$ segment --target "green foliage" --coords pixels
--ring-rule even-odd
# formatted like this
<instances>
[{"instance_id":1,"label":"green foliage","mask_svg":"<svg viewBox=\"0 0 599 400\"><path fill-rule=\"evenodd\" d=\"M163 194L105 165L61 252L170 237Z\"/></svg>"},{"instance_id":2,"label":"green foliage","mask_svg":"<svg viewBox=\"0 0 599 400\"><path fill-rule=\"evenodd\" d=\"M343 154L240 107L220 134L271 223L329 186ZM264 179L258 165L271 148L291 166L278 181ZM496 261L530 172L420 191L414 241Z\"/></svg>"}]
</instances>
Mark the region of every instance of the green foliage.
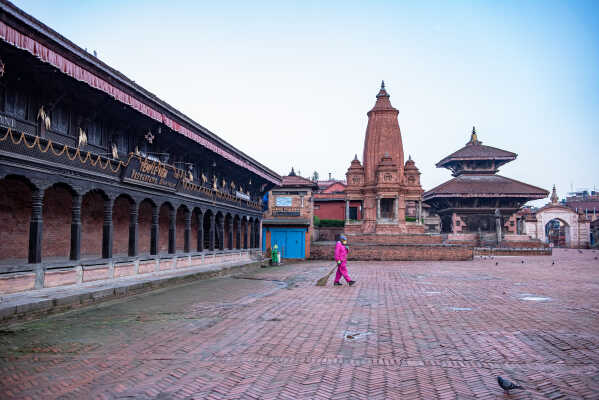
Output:
<instances>
[{"instance_id":1,"label":"green foliage","mask_svg":"<svg viewBox=\"0 0 599 400\"><path fill-rule=\"evenodd\" d=\"M313 225L316 227L320 226L320 221L321 221L319 217L318 216L314 216L313 219Z\"/></svg>"},{"instance_id":2,"label":"green foliage","mask_svg":"<svg viewBox=\"0 0 599 400\"><path fill-rule=\"evenodd\" d=\"M319 175L317 171L314 171L312 176L312 180L316 182L317 181L319 180Z\"/></svg>"},{"instance_id":3,"label":"green foliage","mask_svg":"<svg viewBox=\"0 0 599 400\"><path fill-rule=\"evenodd\" d=\"M342 227L346 224L344 220L330 219L321 219L320 222L319 226L322 227Z\"/></svg>"},{"instance_id":4,"label":"green foliage","mask_svg":"<svg viewBox=\"0 0 599 400\"><path fill-rule=\"evenodd\" d=\"M414 217L410 217L406 216L405 219L408 222L416 222L417 220L418 219Z\"/></svg>"}]
</instances>

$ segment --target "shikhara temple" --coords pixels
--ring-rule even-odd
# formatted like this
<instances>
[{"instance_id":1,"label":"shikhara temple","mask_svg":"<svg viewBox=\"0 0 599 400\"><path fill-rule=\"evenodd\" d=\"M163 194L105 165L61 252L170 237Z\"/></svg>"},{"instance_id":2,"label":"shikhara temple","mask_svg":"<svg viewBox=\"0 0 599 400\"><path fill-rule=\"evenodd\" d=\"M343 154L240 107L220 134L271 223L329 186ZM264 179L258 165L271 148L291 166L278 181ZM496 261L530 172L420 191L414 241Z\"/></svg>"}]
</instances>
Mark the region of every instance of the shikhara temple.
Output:
<instances>
[{"instance_id":1,"label":"shikhara temple","mask_svg":"<svg viewBox=\"0 0 599 400\"><path fill-rule=\"evenodd\" d=\"M437 168L446 168L451 171L454 178L424 193L423 199L441 218L442 232L457 234L497 233L496 221L501 221L502 231L510 216L516 212L528 201L547 197L549 193L547 190L496 174L500 167L516 159L518 154L482 144L474 127L469 141L465 146L436 163Z\"/></svg>"},{"instance_id":2,"label":"shikhara temple","mask_svg":"<svg viewBox=\"0 0 599 400\"><path fill-rule=\"evenodd\" d=\"M25 273L24 289L179 268L220 259L248 258L260 248L261 200L262 194L281 183L281 177L89 53L39 21L4 0L0 5L0 219L2 227L0 238L0 273Z\"/></svg>"},{"instance_id":3,"label":"shikhara temple","mask_svg":"<svg viewBox=\"0 0 599 400\"><path fill-rule=\"evenodd\" d=\"M382 234L424 233L424 228L421 223L421 200L423 191L420 185L420 173L411 157L404 163L404 152L398 118L399 111L391 105L390 98L383 80L374 106L368 113L368 123L365 136L363 155L363 165L355 156L346 174L348 184L345 190L346 212L345 232L350 235ZM408 203L418 210L415 222L406 222L406 209ZM360 212L351 212L350 204L360 204ZM352 214L361 215L363 219L355 220L350 218Z\"/></svg>"}]
</instances>

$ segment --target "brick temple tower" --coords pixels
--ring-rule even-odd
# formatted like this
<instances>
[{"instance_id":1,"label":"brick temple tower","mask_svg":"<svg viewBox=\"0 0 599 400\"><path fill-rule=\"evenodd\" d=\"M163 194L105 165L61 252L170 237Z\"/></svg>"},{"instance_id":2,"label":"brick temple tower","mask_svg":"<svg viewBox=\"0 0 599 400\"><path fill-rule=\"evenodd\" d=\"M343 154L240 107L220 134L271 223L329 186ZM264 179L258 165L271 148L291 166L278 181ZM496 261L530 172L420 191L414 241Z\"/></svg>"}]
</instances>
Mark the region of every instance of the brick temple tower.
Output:
<instances>
[{"instance_id":1,"label":"brick temple tower","mask_svg":"<svg viewBox=\"0 0 599 400\"><path fill-rule=\"evenodd\" d=\"M421 225L421 200L423 191L420 185L420 174L411 157L404 165L404 156L401 133L397 118L399 111L392 106L383 81L374 107L367 113L369 119L364 143L363 166L355 156L346 175L347 179L346 200L346 218L345 231L349 234L378 234L423 233L425 228ZM363 220L351 220L349 215L354 215L349 208L350 201L361 201ZM416 215L412 216L414 223L407 223L406 218L406 206L409 202L411 210L416 210Z\"/></svg>"}]
</instances>

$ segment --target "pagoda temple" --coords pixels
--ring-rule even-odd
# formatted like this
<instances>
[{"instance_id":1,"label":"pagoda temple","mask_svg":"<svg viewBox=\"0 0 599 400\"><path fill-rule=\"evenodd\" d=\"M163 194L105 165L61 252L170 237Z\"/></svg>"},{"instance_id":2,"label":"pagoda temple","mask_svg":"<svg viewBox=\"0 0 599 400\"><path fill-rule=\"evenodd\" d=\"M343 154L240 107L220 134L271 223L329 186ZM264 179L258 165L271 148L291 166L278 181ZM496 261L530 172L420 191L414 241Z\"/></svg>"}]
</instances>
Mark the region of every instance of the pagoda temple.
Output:
<instances>
[{"instance_id":1,"label":"pagoda temple","mask_svg":"<svg viewBox=\"0 0 599 400\"><path fill-rule=\"evenodd\" d=\"M362 165L355 155L346 174L347 186L345 191L346 211L345 232L350 235L363 234L381 234L424 233L424 228L421 222L421 203L423 190L420 185L420 173L411 157L404 164L404 154L401 133L397 118L399 111L392 106L383 81L374 106L368 113L368 122L365 138ZM406 221L406 204L418 210L414 221ZM350 211L350 205L356 203L361 205L358 213ZM351 219L351 215L361 215L362 219Z\"/></svg>"},{"instance_id":2,"label":"pagoda temple","mask_svg":"<svg viewBox=\"0 0 599 400\"><path fill-rule=\"evenodd\" d=\"M442 233L458 233L498 232L496 221L502 221L500 228L504 225L508 218L530 200L546 198L550 194L547 190L524 183L497 174L499 167L516 159L517 154L493 147L484 145L478 139L474 126L470 141L462 148L441 160L435 166L450 169L454 178L424 193L423 200L441 217Z\"/></svg>"}]
</instances>

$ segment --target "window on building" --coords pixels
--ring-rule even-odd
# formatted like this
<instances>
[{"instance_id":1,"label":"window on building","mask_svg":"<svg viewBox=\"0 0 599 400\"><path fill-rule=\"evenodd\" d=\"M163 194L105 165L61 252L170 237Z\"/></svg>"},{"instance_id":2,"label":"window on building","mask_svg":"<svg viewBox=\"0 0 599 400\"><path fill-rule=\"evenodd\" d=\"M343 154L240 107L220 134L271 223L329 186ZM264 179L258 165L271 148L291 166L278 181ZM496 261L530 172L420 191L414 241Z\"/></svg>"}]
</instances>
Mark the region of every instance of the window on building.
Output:
<instances>
[{"instance_id":1,"label":"window on building","mask_svg":"<svg viewBox=\"0 0 599 400\"><path fill-rule=\"evenodd\" d=\"M87 126L87 138L89 143L98 146L104 146L104 141L102 133L102 126L100 122L96 120L91 122Z\"/></svg>"},{"instance_id":2,"label":"window on building","mask_svg":"<svg viewBox=\"0 0 599 400\"><path fill-rule=\"evenodd\" d=\"M349 207L349 219L352 220L357 220L358 218L358 208L356 207Z\"/></svg>"},{"instance_id":3,"label":"window on building","mask_svg":"<svg viewBox=\"0 0 599 400\"><path fill-rule=\"evenodd\" d=\"M27 115L27 98L24 93L11 88L6 90L5 107L5 112L18 118L22 119L26 119Z\"/></svg>"},{"instance_id":4,"label":"window on building","mask_svg":"<svg viewBox=\"0 0 599 400\"><path fill-rule=\"evenodd\" d=\"M381 207L380 214L381 218L385 218L390 219L395 217L394 206L394 199L392 198L382 198L384 199L380 199L380 209Z\"/></svg>"},{"instance_id":5,"label":"window on building","mask_svg":"<svg viewBox=\"0 0 599 400\"><path fill-rule=\"evenodd\" d=\"M52 110L51 115L51 130L64 134L68 134L69 126L69 115L67 110L63 107L57 106Z\"/></svg>"}]
</instances>

